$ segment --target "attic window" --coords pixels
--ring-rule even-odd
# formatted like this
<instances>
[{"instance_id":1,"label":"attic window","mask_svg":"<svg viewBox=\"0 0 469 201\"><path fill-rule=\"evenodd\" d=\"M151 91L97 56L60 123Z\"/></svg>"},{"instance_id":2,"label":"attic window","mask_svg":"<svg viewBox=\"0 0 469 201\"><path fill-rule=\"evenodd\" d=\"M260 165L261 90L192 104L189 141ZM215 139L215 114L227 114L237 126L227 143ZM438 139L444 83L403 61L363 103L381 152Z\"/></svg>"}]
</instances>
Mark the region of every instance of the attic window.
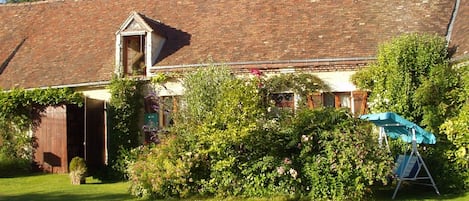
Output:
<instances>
[{"instance_id":1,"label":"attic window","mask_svg":"<svg viewBox=\"0 0 469 201\"><path fill-rule=\"evenodd\" d=\"M123 52L123 67L125 75L145 75L146 70L145 59L145 35L141 35L137 36L123 36L124 43Z\"/></svg>"},{"instance_id":2,"label":"attic window","mask_svg":"<svg viewBox=\"0 0 469 201\"><path fill-rule=\"evenodd\" d=\"M116 33L116 73L120 75L131 76L145 76L149 75L149 68L155 64L166 39L158 29L157 22L146 17L136 12L132 12Z\"/></svg>"}]
</instances>

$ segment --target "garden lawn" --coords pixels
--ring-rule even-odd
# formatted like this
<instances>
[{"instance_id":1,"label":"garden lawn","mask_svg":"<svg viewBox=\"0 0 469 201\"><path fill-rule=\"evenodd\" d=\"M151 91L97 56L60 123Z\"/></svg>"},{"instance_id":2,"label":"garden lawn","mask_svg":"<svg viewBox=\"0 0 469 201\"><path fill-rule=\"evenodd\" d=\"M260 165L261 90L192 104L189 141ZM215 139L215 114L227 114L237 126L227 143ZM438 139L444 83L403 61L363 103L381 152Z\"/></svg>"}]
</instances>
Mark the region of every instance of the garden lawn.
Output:
<instances>
[{"instance_id":1,"label":"garden lawn","mask_svg":"<svg viewBox=\"0 0 469 201\"><path fill-rule=\"evenodd\" d=\"M79 185L71 185L68 175L64 174L35 174L37 175L21 176L10 178L0 178L0 201L77 201L88 200L125 201L138 200L130 195L127 191L129 184L125 182L109 183L103 183L98 180L91 177L87 178L87 184ZM399 191L396 200L400 200L433 201L437 200L456 201L465 201L469 200L469 192L461 195L447 195L437 196L432 188L419 189L415 189L407 187ZM391 200L393 189L379 190L374 200L380 201L383 200ZM251 201L265 201L267 200L282 201L288 200L280 197L279 198L265 199L259 198L245 199ZM195 200L214 201L220 199L212 198L208 198L197 199L193 198L185 200ZM234 198L229 198L224 201L236 201L242 199Z\"/></svg>"},{"instance_id":2,"label":"garden lawn","mask_svg":"<svg viewBox=\"0 0 469 201\"><path fill-rule=\"evenodd\" d=\"M414 201L435 201L439 200L450 201L469 201L469 192L462 194L445 194L438 196L434 191L433 187L418 185L404 185L404 186L400 188L395 199L395 200ZM373 200L380 201L393 201L392 196L394 192L395 184L391 188L379 189L374 190L375 195Z\"/></svg>"},{"instance_id":3,"label":"garden lawn","mask_svg":"<svg viewBox=\"0 0 469 201\"><path fill-rule=\"evenodd\" d=\"M72 185L69 176L66 174L35 174L37 175L22 176L11 178L0 178L0 201L46 201L66 201L99 200L118 201L135 200L128 192L128 183L123 182L111 183L103 183L96 179L89 177L87 179L87 184L79 185Z\"/></svg>"}]
</instances>

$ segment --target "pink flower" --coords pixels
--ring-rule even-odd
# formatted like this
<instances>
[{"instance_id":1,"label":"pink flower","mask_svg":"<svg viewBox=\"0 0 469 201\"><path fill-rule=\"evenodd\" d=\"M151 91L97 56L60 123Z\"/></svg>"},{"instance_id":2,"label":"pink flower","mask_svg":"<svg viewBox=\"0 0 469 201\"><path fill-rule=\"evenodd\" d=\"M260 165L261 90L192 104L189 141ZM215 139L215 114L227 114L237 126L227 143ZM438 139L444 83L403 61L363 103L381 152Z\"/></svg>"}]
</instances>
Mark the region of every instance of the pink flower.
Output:
<instances>
[{"instance_id":1,"label":"pink flower","mask_svg":"<svg viewBox=\"0 0 469 201\"><path fill-rule=\"evenodd\" d=\"M250 73L258 77L260 77L262 74L262 72L258 69L250 69Z\"/></svg>"},{"instance_id":2,"label":"pink flower","mask_svg":"<svg viewBox=\"0 0 469 201\"><path fill-rule=\"evenodd\" d=\"M286 157L283 162L285 163L283 164L288 164L286 165L292 164L291 158L290 160L288 157Z\"/></svg>"},{"instance_id":3,"label":"pink flower","mask_svg":"<svg viewBox=\"0 0 469 201\"><path fill-rule=\"evenodd\" d=\"M277 170L278 174L283 175L285 172L285 170L283 166L279 166L281 167L277 167Z\"/></svg>"}]
</instances>

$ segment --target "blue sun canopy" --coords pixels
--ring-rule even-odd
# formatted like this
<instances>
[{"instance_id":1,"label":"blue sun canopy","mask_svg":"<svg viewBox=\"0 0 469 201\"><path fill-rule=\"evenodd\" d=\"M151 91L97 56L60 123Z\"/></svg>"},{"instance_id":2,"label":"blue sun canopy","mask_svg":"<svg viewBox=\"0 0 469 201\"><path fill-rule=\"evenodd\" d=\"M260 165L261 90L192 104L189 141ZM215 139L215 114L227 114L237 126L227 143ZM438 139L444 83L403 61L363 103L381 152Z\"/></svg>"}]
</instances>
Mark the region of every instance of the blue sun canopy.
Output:
<instances>
[{"instance_id":1,"label":"blue sun canopy","mask_svg":"<svg viewBox=\"0 0 469 201\"><path fill-rule=\"evenodd\" d=\"M426 131L422 128L416 124L394 113L390 112L385 113L369 114L360 116L360 119L371 121L373 123L377 126L384 128L385 132L390 138L394 139L401 138L404 142L411 143L412 141L412 129L416 130L415 131L416 141L419 145L420 143L429 144L436 144L436 137L431 133Z\"/></svg>"}]
</instances>

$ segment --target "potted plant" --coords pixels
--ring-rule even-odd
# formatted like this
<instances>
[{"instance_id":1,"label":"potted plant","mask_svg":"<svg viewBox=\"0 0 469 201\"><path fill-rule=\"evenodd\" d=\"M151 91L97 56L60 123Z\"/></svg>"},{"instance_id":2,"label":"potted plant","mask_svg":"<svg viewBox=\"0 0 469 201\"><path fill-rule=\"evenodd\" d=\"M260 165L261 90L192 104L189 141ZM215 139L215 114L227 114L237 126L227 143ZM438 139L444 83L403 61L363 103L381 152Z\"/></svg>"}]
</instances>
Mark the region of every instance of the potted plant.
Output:
<instances>
[{"instance_id":1,"label":"potted plant","mask_svg":"<svg viewBox=\"0 0 469 201\"><path fill-rule=\"evenodd\" d=\"M87 169L85 161L83 158L76 156L78 157L74 157L71 161L69 167L71 182L72 184L77 185L84 184L85 182Z\"/></svg>"}]
</instances>

